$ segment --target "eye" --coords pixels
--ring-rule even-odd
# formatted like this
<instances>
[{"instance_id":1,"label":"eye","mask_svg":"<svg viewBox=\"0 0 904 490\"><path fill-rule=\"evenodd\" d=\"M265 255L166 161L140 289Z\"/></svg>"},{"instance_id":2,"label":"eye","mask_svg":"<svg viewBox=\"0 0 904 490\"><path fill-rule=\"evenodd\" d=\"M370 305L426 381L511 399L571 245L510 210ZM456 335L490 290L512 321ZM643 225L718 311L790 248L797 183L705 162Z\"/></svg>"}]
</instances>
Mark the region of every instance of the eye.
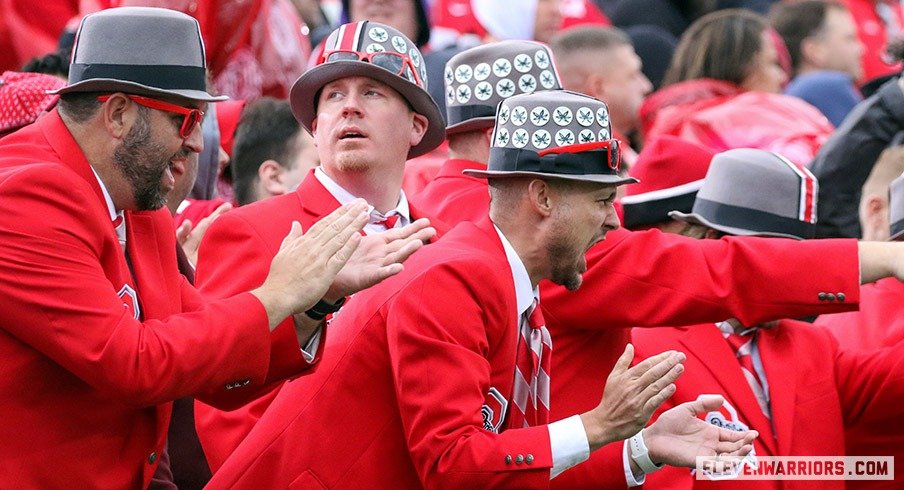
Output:
<instances>
[{"instance_id":1,"label":"eye","mask_svg":"<svg viewBox=\"0 0 904 490\"><path fill-rule=\"evenodd\" d=\"M365 97L366 96L371 97L376 97L382 95L381 93L376 90L372 89L369 89L364 92Z\"/></svg>"}]
</instances>

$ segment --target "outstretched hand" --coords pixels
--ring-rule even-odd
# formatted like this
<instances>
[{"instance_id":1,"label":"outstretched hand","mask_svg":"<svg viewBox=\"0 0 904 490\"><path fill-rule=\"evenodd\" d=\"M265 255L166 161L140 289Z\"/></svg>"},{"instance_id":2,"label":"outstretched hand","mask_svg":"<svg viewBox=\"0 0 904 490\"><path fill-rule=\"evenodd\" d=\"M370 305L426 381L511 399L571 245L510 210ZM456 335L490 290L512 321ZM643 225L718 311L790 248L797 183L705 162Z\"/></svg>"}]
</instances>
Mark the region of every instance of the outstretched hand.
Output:
<instances>
[{"instance_id":1,"label":"outstretched hand","mask_svg":"<svg viewBox=\"0 0 904 490\"><path fill-rule=\"evenodd\" d=\"M402 263L410 256L436 235L436 230L430 226L429 219L423 218L403 227L391 229L383 233L364 236L354 253L336 277L323 299L333 304L340 299L372 286L403 270Z\"/></svg>"},{"instance_id":2,"label":"outstretched hand","mask_svg":"<svg viewBox=\"0 0 904 490\"><path fill-rule=\"evenodd\" d=\"M719 409L725 400L719 395L701 395L697 400L681 404L666 411L650 426L644 430L644 439L651 459L654 463L674 466L695 468L697 457L744 457L754 449L752 444L758 433L752 430L741 432L718 427L702 420L697 416Z\"/></svg>"},{"instance_id":3,"label":"outstretched hand","mask_svg":"<svg viewBox=\"0 0 904 490\"><path fill-rule=\"evenodd\" d=\"M624 352L615 365L607 380L602 400L595 409L581 415L592 451L608 443L629 438L638 432L645 426L656 409L675 392L674 381L683 373L685 354L675 351L668 351L646 359L630 368L634 353L633 345L628 344Z\"/></svg>"}]
</instances>

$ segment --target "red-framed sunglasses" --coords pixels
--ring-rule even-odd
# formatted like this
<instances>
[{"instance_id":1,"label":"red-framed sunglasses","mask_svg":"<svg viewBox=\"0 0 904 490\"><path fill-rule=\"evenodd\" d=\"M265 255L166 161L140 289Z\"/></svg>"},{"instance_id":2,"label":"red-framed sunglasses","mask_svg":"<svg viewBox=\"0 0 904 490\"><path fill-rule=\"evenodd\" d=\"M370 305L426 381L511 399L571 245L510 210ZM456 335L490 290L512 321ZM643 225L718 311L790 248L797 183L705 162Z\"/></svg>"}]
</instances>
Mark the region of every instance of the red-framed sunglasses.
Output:
<instances>
[{"instance_id":1,"label":"red-framed sunglasses","mask_svg":"<svg viewBox=\"0 0 904 490\"><path fill-rule=\"evenodd\" d=\"M185 107L155 99L138 95L124 94L132 101L142 106L167 112L182 115L183 119L179 132L181 139L188 139L194 129L202 120L204 116L204 112L198 109L190 108ZM111 95L98 96L98 100L103 103L110 99Z\"/></svg>"},{"instance_id":2,"label":"red-framed sunglasses","mask_svg":"<svg viewBox=\"0 0 904 490\"><path fill-rule=\"evenodd\" d=\"M613 171L619 172L621 161L620 141L616 139L610 139L597 142L581 143L559 147L551 148L538 152L539 157L548 154L573 153L578 153L595 150L603 149L607 149L607 164Z\"/></svg>"},{"instance_id":3,"label":"red-framed sunglasses","mask_svg":"<svg viewBox=\"0 0 904 490\"><path fill-rule=\"evenodd\" d=\"M336 50L324 54L324 62L347 61L362 61L367 62L384 69L405 79L419 86L422 86L420 77L409 56L404 54L389 51L381 52L369 53L347 50Z\"/></svg>"}]
</instances>

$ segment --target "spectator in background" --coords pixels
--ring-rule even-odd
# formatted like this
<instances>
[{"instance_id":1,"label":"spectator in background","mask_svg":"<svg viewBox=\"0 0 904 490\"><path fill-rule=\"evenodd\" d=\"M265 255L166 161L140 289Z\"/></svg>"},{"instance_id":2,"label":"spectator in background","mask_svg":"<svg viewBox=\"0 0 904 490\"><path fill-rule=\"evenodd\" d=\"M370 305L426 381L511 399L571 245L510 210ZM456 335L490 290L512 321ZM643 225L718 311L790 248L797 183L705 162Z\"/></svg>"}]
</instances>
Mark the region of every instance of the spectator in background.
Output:
<instances>
[{"instance_id":1,"label":"spectator in background","mask_svg":"<svg viewBox=\"0 0 904 490\"><path fill-rule=\"evenodd\" d=\"M590 95L607 103L610 111L613 137L626 143L639 127L639 110L645 96L652 91L652 85L642 71L642 62L633 49L631 39L624 33L616 28L593 26L580 26L563 31L552 39L551 46L559 73L565 89ZM622 158L629 170L638 157L636 153L624 144Z\"/></svg>"},{"instance_id":2,"label":"spectator in background","mask_svg":"<svg viewBox=\"0 0 904 490\"><path fill-rule=\"evenodd\" d=\"M230 165L236 204L240 206L270 197L285 194L294 190L309 171L319 164L319 157L311 136L300 125L292 113L289 102L265 97L254 102L245 108L235 133L234 154Z\"/></svg>"},{"instance_id":3,"label":"spectator in background","mask_svg":"<svg viewBox=\"0 0 904 490\"><path fill-rule=\"evenodd\" d=\"M842 3L831 0L805 0L797 2L781 2L776 4L770 12L770 24L782 37L788 49L794 75L785 90L786 94L798 97L817 107L837 127L844 118L862 98L854 83L861 78L863 73L860 62L862 46L857 36L856 25L849 11Z\"/></svg>"},{"instance_id":4,"label":"spectator in background","mask_svg":"<svg viewBox=\"0 0 904 490\"><path fill-rule=\"evenodd\" d=\"M886 53L887 48L896 41L904 40L904 8L900 1L890 0L842 0L850 11L857 25L857 34L863 46L861 61L863 76L859 83L863 84L875 79L899 72L902 66L899 60Z\"/></svg>"},{"instance_id":5,"label":"spectator in background","mask_svg":"<svg viewBox=\"0 0 904 490\"><path fill-rule=\"evenodd\" d=\"M859 210L863 187L882 152L890 146L900 144L903 135L899 136L904 129L904 80L895 79L884 84L876 93L859 104L820 150L810 167L820 182L817 233L818 237L851 237L858 238L862 236L859 220Z\"/></svg>"},{"instance_id":6,"label":"spectator in background","mask_svg":"<svg viewBox=\"0 0 904 490\"><path fill-rule=\"evenodd\" d=\"M717 152L733 148L758 148L781 153L799 165L807 165L834 129L822 113L800 99L780 94L789 77L790 61L781 38L771 29L763 16L745 10L729 9L708 14L697 21L682 36L664 81L664 87L646 98L640 110L644 138L654 138L664 134L671 134L706 146Z\"/></svg>"}]
</instances>

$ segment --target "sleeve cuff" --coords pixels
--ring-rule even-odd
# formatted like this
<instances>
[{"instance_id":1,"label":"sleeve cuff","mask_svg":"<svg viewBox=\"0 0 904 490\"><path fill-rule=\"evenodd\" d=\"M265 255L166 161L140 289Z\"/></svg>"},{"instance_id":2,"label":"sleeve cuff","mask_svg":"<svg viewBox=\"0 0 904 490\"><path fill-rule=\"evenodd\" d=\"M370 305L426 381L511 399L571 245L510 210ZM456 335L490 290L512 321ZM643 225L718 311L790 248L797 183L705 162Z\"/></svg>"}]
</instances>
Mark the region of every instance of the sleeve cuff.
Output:
<instances>
[{"instance_id":1,"label":"sleeve cuff","mask_svg":"<svg viewBox=\"0 0 904 490\"><path fill-rule=\"evenodd\" d=\"M564 471L588 459L590 455L589 444L584 427L579 415L574 416L552 423L548 425L553 463L550 479L555 478Z\"/></svg>"},{"instance_id":2,"label":"sleeve cuff","mask_svg":"<svg viewBox=\"0 0 904 490\"><path fill-rule=\"evenodd\" d=\"M623 441L623 460L625 479L628 487L637 487L644 484L646 475L643 473L639 479L636 478L631 468L630 462L629 445L627 441Z\"/></svg>"},{"instance_id":3,"label":"sleeve cuff","mask_svg":"<svg viewBox=\"0 0 904 490\"><path fill-rule=\"evenodd\" d=\"M305 345L301 350L304 359L309 365L313 362L317 354L320 342L322 330L322 325L314 333Z\"/></svg>"}]
</instances>

